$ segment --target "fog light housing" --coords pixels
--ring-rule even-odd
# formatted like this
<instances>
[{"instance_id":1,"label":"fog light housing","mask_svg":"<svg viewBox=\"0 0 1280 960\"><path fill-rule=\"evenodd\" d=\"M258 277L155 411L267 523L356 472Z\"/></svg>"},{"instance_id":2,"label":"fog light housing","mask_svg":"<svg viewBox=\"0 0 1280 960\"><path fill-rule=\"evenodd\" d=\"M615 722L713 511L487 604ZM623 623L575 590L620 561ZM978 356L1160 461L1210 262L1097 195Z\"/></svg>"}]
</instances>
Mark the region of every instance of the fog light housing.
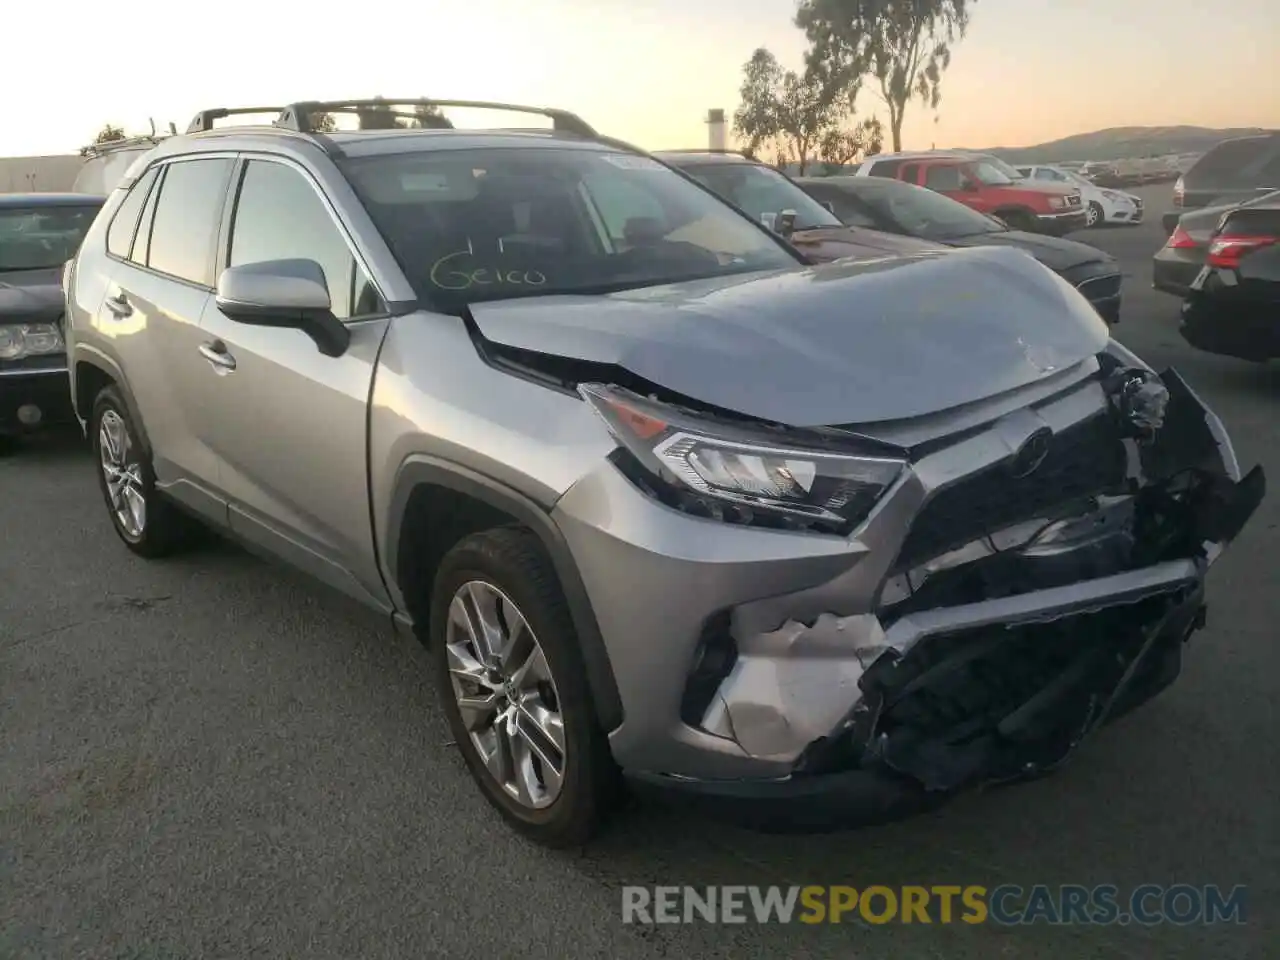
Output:
<instances>
[{"instance_id":1,"label":"fog light housing","mask_svg":"<svg viewBox=\"0 0 1280 960\"><path fill-rule=\"evenodd\" d=\"M31 427L39 424L43 418L43 414L40 408L33 404L24 404L17 408L17 418L19 422L25 426Z\"/></svg>"}]
</instances>

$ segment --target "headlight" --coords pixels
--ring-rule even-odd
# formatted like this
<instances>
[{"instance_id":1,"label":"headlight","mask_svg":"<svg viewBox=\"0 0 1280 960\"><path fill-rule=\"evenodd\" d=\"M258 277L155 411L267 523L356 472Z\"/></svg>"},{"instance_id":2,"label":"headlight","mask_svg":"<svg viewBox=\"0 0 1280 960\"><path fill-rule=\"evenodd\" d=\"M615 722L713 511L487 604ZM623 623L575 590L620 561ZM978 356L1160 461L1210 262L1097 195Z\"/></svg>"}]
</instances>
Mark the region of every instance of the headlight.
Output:
<instances>
[{"instance_id":1,"label":"headlight","mask_svg":"<svg viewBox=\"0 0 1280 960\"><path fill-rule=\"evenodd\" d=\"M899 457L790 446L728 424L712 424L687 415L680 410L604 384L583 384L578 391L591 404L635 465L643 467L644 477L631 476L657 498L688 513L736 523L847 533L863 521L906 468L906 460Z\"/></svg>"},{"instance_id":2,"label":"headlight","mask_svg":"<svg viewBox=\"0 0 1280 960\"><path fill-rule=\"evenodd\" d=\"M65 349L61 333L56 324L38 323L0 326L0 360L14 360L29 356L44 355L59 353Z\"/></svg>"},{"instance_id":3,"label":"headlight","mask_svg":"<svg viewBox=\"0 0 1280 960\"><path fill-rule=\"evenodd\" d=\"M1068 202L1066 197L1062 196L1049 196L1049 204L1052 209L1060 209L1066 207Z\"/></svg>"}]
</instances>

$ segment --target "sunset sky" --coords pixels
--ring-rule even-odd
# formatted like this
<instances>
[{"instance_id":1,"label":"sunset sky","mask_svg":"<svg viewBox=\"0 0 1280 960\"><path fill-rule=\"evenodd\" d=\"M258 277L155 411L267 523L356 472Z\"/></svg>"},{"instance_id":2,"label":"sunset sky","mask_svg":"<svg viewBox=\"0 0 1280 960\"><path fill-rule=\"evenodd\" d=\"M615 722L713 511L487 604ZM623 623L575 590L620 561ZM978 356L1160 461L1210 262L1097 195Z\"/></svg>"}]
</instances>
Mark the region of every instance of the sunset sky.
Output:
<instances>
[{"instance_id":1,"label":"sunset sky","mask_svg":"<svg viewBox=\"0 0 1280 960\"><path fill-rule=\"evenodd\" d=\"M306 99L422 95L558 105L578 112L601 130L651 148L705 145L703 118L708 107L735 108L742 65L756 46L766 45L788 66L799 66L805 44L792 22L795 0L470 0L466 2L371 0L345 6L240 0L192 6L149 0L121 4L73 0L56 5L10 4L3 17L6 35L39 37L39 42L6 45L6 101L0 133L0 157L70 152L87 142L106 121L143 133L149 117L184 127L196 109ZM968 36L955 49L938 116L918 104L910 107L904 132L905 147L1026 145L1099 128L1133 125L1280 126L1280 0L977 0ZM887 115L871 92L863 92L859 113Z\"/></svg>"}]
</instances>

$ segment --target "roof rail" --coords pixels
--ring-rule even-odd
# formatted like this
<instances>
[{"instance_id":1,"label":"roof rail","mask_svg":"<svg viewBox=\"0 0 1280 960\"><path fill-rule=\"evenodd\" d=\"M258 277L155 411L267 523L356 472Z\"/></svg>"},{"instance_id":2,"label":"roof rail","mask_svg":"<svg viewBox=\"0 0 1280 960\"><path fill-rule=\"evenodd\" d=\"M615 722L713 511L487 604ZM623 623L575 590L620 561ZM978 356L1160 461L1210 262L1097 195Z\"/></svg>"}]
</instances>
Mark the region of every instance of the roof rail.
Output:
<instances>
[{"instance_id":1,"label":"roof rail","mask_svg":"<svg viewBox=\"0 0 1280 960\"><path fill-rule=\"evenodd\" d=\"M316 132L312 118L318 114L347 113L367 114L371 110L386 110L397 117L424 120L424 116L416 111L426 107L449 107L535 114L547 117L552 120L554 130L592 139L599 137L595 129L575 114L564 110L484 101L450 100L419 98L393 99L385 98L337 101L305 101L291 104L280 110L275 126L306 133ZM444 117L432 117L439 128L450 129L453 125ZM396 107L411 107L411 112L395 111Z\"/></svg>"},{"instance_id":2,"label":"roof rail","mask_svg":"<svg viewBox=\"0 0 1280 960\"><path fill-rule=\"evenodd\" d=\"M143 134L99 143L93 143L80 148L80 155L85 158L91 158L101 156L118 150L143 146L153 146L161 142L164 136L150 135Z\"/></svg>"},{"instance_id":3,"label":"roof rail","mask_svg":"<svg viewBox=\"0 0 1280 960\"><path fill-rule=\"evenodd\" d=\"M227 108L218 108L206 110L197 113L188 126L186 132L188 134L208 131L214 129L213 125L214 121L231 116L251 114L279 114L283 108L279 106L259 106L257 107Z\"/></svg>"}]
</instances>

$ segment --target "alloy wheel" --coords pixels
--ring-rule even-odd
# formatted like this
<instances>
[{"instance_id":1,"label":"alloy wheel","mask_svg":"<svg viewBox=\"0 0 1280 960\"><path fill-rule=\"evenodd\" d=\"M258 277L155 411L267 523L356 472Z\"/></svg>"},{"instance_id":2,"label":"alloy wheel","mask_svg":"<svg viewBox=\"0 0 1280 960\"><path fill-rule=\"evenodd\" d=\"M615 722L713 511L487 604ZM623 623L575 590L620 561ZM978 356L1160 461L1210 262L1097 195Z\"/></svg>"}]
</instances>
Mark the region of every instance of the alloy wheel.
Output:
<instances>
[{"instance_id":1,"label":"alloy wheel","mask_svg":"<svg viewBox=\"0 0 1280 960\"><path fill-rule=\"evenodd\" d=\"M135 539L140 538L145 530L147 513L141 466L126 424L117 411L108 409L101 416L99 427L99 442L101 466L106 482L108 499L116 521L128 537Z\"/></svg>"},{"instance_id":2,"label":"alloy wheel","mask_svg":"<svg viewBox=\"0 0 1280 960\"><path fill-rule=\"evenodd\" d=\"M1096 225L1099 219L1099 212L1096 205L1090 205L1086 214L1086 227L1092 227Z\"/></svg>"},{"instance_id":3,"label":"alloy wheel","mask_svg":"<svg viewBox=\"0 0 1280 960\"><path fill-rule=\"evenodd\" d=\"M445 639L447 660L453 694L471 742L492 777L513 800L530 809L544 809L559 797L566 767L566 739L559 697L545 655L525 617L507 595L487 582L475 580L463 584L455 593L450 606Z\"/></svg>"}]
</instances>

